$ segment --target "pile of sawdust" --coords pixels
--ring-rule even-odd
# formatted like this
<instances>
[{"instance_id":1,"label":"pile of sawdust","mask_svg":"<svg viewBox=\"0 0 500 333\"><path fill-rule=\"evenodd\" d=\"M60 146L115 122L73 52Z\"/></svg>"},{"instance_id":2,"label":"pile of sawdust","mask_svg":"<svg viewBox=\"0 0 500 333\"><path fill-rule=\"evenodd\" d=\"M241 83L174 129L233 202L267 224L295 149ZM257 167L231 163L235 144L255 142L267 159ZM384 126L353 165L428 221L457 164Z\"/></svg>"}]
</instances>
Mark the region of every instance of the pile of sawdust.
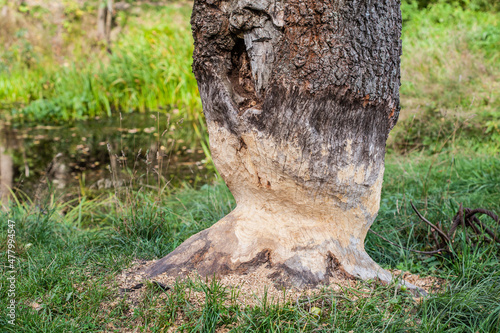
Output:
<instances>
[{"instance_id":1,"label":"pile of sawdust","mask_svg":"<svg viewBox=\"0 0 500 333\"><path fill-rule=\"evenodd\" d=\"M312 288L300 290L295 288L281 288L268 278L271 270L262 265L261 267L246 275L228 275L217 278L219 285L226 288L229 296L225 301L225 306L238 305L242 308L259 306L265 301L269 304L291 302L296 303L313 295L317 295L326 288L329 292L343 293L347 288L362 291L358 297L370 297L370 291L365 283L356 280L331 278L329 286L319 286ZM157 295L165 300L176 284L176 279L180 282L185 278L195 282L183 284L186 299L194 309L201 310L205 303L206 294L199 288L194 287L199 281L208 285L212 282L212 278L202 278L195 274L182 278L177 278L163 274L150 279L143 272L146 267L150 265L155 261L135 261L130 268L126 269L116 276L109 288L118 291L114 293L117 297L107 302L102 304L103 309L109 311L122 302L127 303L129 313L133 313L134 309L138 308L147 293L146 284L151 283L167 291ZM423 289L428 293L439 291L445 286L447 280L429 276L424 278L407 272L392 270L393 276L401 278L410 283ZM174 327L178 327L184 322L183 314L179 312ZM141 319L136 317L136 323L139 327ZM421 299L416 297L415 302Z\"/></svg>"},{"instance_id":2,"label":"pile of sawdust","mask_svg":"<svg viewBox=\"0 0 500 333\"><path fill-rule=\"evenodd\" d=\"M263 265L250 273L245 275L227 275L216 278L221 286L237 290L235 301L244 306L254 306L260 304L266 296L268 302L281 303L289 301L294 301L303 296L308 296L320 292L326 286L320 286L301 290L294 288L282 288L278 286L271 280L268 277L272 271ZM161 286L172 288L175 284L176 280L182 281L182 278L177 278L163 274L150 279L143 272L145 267L153 263L155 261L136 261L129 269L125 270L120 274L115 279L121 294L128 293L131 300L134 304L141 293L142 287L147 281L153 281ZM429 276L424 278L410 273L395 270L390 272L395 276L399 277L412 284L424 290L428 293L436 292L442 288L446 281L443 279ZM355 280L335 278L331 277L327 289L339 292L343 289L348 288L356 288L360 282ZM190 292L191 300L200 304L204 303L205 295L203 292ZM194 281L201 281L209 284L213 278L202 278L194 273L186 277Z\"/></svg>"},{"instance_id":3,"label":"pile of sawdust","mask_svg":"<svg viewBox=\"0 0 500 333\"><path fill-rule=\"evenodd\" d=\"M402 279L426 291L428 294L436 292L441 291L448 281L444 279L432 276L421 277L421 276L414 274L409 273L411 272L404 272L400 270L390 270L391 274L395 277Z\"/></svg>"}]
</instances>

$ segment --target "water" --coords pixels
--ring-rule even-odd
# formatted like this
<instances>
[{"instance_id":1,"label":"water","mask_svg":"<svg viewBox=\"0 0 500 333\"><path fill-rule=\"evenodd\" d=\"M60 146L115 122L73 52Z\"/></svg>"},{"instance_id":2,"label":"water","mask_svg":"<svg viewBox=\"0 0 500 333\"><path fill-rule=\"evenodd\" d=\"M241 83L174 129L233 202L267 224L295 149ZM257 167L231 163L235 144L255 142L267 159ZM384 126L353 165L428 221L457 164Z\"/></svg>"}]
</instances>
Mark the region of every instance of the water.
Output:
<instances>
[{"instance_id":1,"label":"water","mask_svg":"<svg viewBox=\"0 0 500 333\"><path fill-rule=\"evenodd\" d=\"M17 127L0 122L0 198L4 201L10 194L10 188L16 196L38 200L49 191L58 195L62 199L90 193L98 194L104 191L112 191L125 186L136 189L153 190L178 187L186 183L196 187L210 180L214 170L206 166L205 155L196 143L190 146L182 139L193 134L189 124L180 122L170 123L166 115L152 114L130 114L115 118L97 119L79 122L71 126L51 126ZM197 140L188 139L192 142Z\"/></svg>"}]
</instances>

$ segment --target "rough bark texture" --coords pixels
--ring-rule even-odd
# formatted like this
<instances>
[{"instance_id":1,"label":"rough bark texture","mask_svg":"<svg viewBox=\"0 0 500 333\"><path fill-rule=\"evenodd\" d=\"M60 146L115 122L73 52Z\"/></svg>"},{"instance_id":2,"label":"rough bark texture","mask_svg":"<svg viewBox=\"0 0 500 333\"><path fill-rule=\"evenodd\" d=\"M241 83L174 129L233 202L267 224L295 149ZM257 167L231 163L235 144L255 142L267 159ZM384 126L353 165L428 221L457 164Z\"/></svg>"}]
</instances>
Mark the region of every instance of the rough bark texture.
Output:
<instances>
[{"instance_id":1,"label":"rough bark texture","mask_svg":"<svg viewBox=\"0 0 500 333\"><path fill-rule=\"evenodd\" d=\"M400 57L401 53L401 17L398 0L289 0L285 1L265 0L195 0L191 24L195 41L193 70L197 79L210 136L210 144L215 164L236 199L237 208L214 226L192 237L173 252L148 269L148 274L154 275L164 272L178 274L195 269L202 275L221 274L236 272L244 273L259 265L267 264L277 282L299 286L326 282L333 275L390 281L391 275L379 267L364 251L364 238L378 211L384 167L385 141L399 114Z\"/></svg>"}]
</instances>

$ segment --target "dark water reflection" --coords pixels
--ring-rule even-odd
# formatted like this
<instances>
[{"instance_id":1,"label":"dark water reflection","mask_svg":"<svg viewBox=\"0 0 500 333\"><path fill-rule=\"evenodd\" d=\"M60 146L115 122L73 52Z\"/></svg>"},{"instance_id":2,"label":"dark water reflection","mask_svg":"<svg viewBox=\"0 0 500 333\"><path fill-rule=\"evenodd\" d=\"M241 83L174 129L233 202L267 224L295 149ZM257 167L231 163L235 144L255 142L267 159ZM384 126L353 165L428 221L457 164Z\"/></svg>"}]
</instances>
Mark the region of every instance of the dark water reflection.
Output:
<instances>
[{"instance_id":1,"label":"dark water reflection","mask_svg":"<svg viewBox=\"0 0 500 333\"><path fill-rule=\"evenodd\" d=\"M77 123L70 127L56 126L15 127L9 124L0 124L0 199L4 204L12 189L17 198L25 195L32 200L41 200L40 196L55 191L61 197L71 198L77 195L113 190L124 186L155 190L166 187L177 187L187 182L195 187L208 181L213 172L205 166L205 156L198 143L188 122L170 122L165 114L128 114L119 118L95 119Z\"/></svg>"}]
</instances>

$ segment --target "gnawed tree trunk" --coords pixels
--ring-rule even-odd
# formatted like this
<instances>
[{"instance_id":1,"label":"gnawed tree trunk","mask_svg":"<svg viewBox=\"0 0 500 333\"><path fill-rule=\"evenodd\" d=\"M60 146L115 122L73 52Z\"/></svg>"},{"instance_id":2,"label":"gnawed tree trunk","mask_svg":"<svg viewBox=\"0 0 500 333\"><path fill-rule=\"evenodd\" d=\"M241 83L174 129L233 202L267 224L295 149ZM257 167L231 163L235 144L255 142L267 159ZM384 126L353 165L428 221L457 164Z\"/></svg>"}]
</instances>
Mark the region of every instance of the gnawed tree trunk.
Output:
<instances>
[{"instance_id":1,"label":"gnawed tree trunk","mask_svg":"<svg viewBox=\"0 0 500 333\"><path fill-rule=\"evenodd\" d=\"M165 272L175 275L196 270L202 275L248 272L261 265L266 265L272 272L270 277L278 282L300 286L327 282L332 275L389 281L392 275L378 266L364 251L364 238L378 211L384 168L385 143L389 132L396 123L399 111L400 60L401 50L401 17L398 0L370 0L352 1L330 0L289 0L285 1L257 0L196 0L191 21L195 44L193 69L197 79L208 127L213 160L236 200L237 208L213 226L193 236L167 256L148 268L147 273L152 276Z\"/></svg>"}]
</instances>

